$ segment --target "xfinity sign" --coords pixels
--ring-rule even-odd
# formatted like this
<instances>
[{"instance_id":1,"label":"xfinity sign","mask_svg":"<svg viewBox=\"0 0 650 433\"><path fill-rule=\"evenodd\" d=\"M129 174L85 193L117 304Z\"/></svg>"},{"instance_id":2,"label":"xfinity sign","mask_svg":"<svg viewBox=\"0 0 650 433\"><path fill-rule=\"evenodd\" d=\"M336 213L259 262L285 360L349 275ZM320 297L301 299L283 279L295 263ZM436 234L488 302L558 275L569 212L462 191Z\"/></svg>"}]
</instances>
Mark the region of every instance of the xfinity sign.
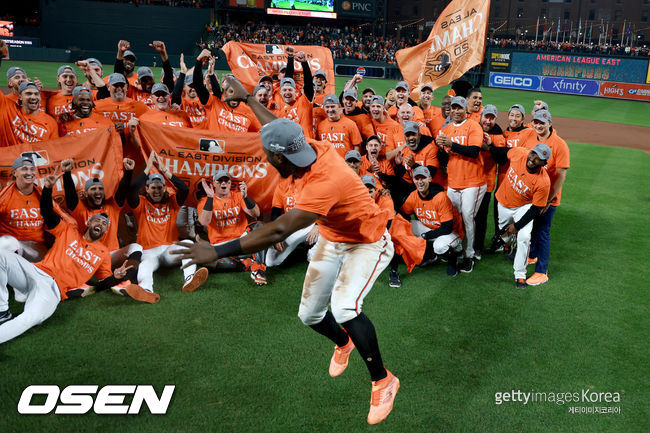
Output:
<instances>
[{"instance_id":1,"label":"xfinity sign","mask_svg":"<svg viewBox=\"0 0 650 433\"><path fill-rule=\"evenodd\" d=\"M69 385L62 390L56 385L31 385L24 390L19 401L17 409L20 414L50 414L53 410L55 414L77 415L86 414L92 410L95 414L121 414L136 415L140 413L143 404L147 406L151 414L166 414L175 389L175 385L166 385L159 397L152 385L108 385L100 388L96 385ZM129 403L125 402L127 396L132 396ZM34 396L38 396L35 403ZM44 396L46 401L42 402Z\"/></svg>"},{"instance_id":2,"label":"xfinity sign","mask_svg":"<svg viewBox=\"0 0 650 433\"><path fill-rule=\"evenodd\" d=\"M537 76L533 76L503 73L498 73L490 72L490 87L496 87L511 88L527 90L539 90L541 79Z\"/></svg>"}]
</instances>

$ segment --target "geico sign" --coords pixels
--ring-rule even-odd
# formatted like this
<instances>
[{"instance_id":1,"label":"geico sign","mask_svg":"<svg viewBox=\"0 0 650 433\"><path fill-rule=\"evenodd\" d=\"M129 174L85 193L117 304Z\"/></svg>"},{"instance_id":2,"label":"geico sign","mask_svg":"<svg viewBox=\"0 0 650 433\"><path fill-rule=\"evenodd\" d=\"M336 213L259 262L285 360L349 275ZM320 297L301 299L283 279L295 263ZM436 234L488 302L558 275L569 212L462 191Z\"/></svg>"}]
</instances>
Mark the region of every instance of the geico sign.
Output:
<instances>
[{"instance_id":1,"label":"geico sign","mask_svg":"<svg viewBox=\"0 0 650 433\"><path fill-rule=\"evenodd\" d=\"M108 385L98 390L98 385L69 385L61 391L57 385L31 385L24 390L19 401L17 409L20 414L47 414L56 408L55 414L87 414L91 409L97 414L127 414L131 415L139 413L143 402L147 405L151 414L165 414L167 410L175 388L175 385L166 385L160 397L158 397L152 385ZM45 404L32 404L33 395L46 396ZM130 404L124 404L126 395L133 395Z\"/></svg>"},{"instance_id":2,"label":"geico sign","mask_svg":"<svg viewBox=\"0 0 650 433\"><path fill-rule=\"evenodd\" d=\"M504 76L498 75L494 77L494 82L497 84L509 85L513 86L526 87L533 87L533 82L532 78L522 77L518 77Z\"/></svg>"}]
</instances>

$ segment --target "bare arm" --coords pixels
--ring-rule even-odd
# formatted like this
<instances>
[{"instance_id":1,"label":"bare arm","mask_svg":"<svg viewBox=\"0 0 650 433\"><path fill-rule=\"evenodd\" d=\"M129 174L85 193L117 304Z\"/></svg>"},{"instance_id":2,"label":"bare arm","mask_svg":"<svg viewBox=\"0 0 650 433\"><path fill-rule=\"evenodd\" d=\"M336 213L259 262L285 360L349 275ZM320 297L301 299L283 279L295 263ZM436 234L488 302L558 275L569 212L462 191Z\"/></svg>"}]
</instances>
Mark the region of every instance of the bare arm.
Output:
<instances>
[{"instance_id":1,"label":"bare arm","mask_svg":"<svg viewBox=\"0 0 650 433\"><path fill-rule=\"evenodd\" d=\"M544 209L546 210L552 201L557 195L566 179L567 171L565 167L556 169L558 176L552 186L552 188L548 198L547 205Z\"/></svg>"}]
</instances>

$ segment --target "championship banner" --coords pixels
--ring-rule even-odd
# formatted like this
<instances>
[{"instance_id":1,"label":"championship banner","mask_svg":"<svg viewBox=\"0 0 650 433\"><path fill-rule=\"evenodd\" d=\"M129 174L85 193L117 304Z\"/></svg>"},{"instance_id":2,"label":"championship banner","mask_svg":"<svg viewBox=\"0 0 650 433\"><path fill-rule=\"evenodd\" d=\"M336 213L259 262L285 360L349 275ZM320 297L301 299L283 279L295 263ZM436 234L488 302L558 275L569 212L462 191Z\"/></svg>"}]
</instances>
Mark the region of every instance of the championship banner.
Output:
<instances>
[{"instance_id":1,"label":"championship banner","mask_svg":"<svg viewBox=\"0 0 650 433\"><path fill-rule=\"evenodd\" d=\"M250 93L258 83L260 77L267 75L273 76L277 74L282 66L286 65L287 61L285 49L288 45L255 44L230 41L222 47L229 65L234 75ZM317 46L294 46L295 52L304 51L312 73L320 69L326 72L328 79L325 91L326 94L335 93L334 64L331 52L328 48ZM294 60L294 78L296 82L302 84L302 65Z\"/></svg>"},{"instance_id":2,"label":"championship banner","mask_svg":"<svg viewBox=\"0 0 650 433\"><path fill-rule=\"evenodd\" d=\"M164 164L170 171L190 186L190 193L186 205L195 207L198 202L198 188L203 178L210 180L216 171L223 170L229 173L233 181L233 188L238 188L238 181L244 181L248 188L248 194L259 206L263 214L271 211L273 194L280 177L279 173L267 162L262 146L259 133L234 134L227 132L222 132L165 126L155 123L141 121L138 128L145 154L149 155L152 150L160 156Z\"/></svg>"},{"instance_id":3,"label":"championship banner","mask_svg":"<svg viewBox=\"0 0 650 433\"><path fill-rule=\"evenodd\" d=\"M101 179L104 184L107 198L112 196L116 190L123 173L122 141L120 137L113 127L107 127L79 136L68 136L53 140L22 144L5 147L0 155L0 186L3 187L12 181L12 165L15 159L21 156L29 156L34 160L39 186L43 187L44 177L55 172L62 160L70 158L74 160L71 174L78 189L83 188L87 180L95 177ZM63 180L59 179L53 190L53 196L57 202L62 202L64 195ZM60 169L57 174L61 173Z\"/></svg>"},{"instance_id":4,"label":"championship banner","mask_svg":"<svg viewBox=\"0 0 650 433\"><path fill-rule=\"evenodd\" d=\"M427 40L417 46L398 50L395 56L404 79L408 82L412 90L412 97L419 101L419 89L422 84L429 84L435 89L447 85L464 74L469 69L483 62L485 48L486 32L489 15L490 0L453 0L444 10L436 22Z\"/></svg>"}]
</instances>

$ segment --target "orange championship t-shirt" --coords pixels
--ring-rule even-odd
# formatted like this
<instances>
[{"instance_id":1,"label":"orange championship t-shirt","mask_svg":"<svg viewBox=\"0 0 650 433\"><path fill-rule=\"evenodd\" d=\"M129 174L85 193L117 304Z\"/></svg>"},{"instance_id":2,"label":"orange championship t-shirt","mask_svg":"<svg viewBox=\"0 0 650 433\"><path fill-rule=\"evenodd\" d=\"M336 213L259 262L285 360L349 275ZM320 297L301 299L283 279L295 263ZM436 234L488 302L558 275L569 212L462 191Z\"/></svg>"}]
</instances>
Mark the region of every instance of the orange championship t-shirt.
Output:
<instances>
[{"instance_id":1,"label":"orange championship t-shirt","mask_svg":"<svg viewBox=\"0 0 650 433\"><path fill-rule=\"evenodd\" d=\"M333 122L327 119L320 122L317 129L317 138L322 141L327 141L331 143L339 155L344 158L347 152L361 146L362 142L361 135L354 121L342 116L338 121Z\"/></svg>"},{"instance_id":2,"label":"orange championship t-shirt","mask_svg":"<svg viewBox=\"0 0 650 433\"><path fill-rule=\"evenodd\" d=\"M461 189L480 186L486 183L486 181L480 157L474 158L464 156L449 150L449 159L447 167L448 183L449 187L455 189ZM474 146L481 147L483 140L483 131L480 125L472 120L467 119L459 124L453 122L443 128L441 132L448 136L452 142L456 143L462 146Z\"/></svg>"},{"instance_id":3,"label":"orange championship t-shirt","mask_svg":"<svg viewBox=\"0 0 650 433\"><path fill-rule=\"evenodd\" d=\"M436 106L430 105L429 108L425 109L420 106L419 107L423 113L424 119L426 126L428 126L432 133L434 132L431 128L431 123L435 117L442 117L442 109Z\"/></svg>"},{"instance_id":4,"label":"orange championship t-shirt","mask_svg":"<svg viewBox=\"0 0 650 433\"><path fill-rule=\"evenodd\" d=\"M505 181L497 191L496 198L501 205L508 208L517 208L531 203L535 206L542 207L546 206L550 190L550 182L548 174L544 168L540 169L537 173L529 173L526 167L526 163L530 150L522 147L509 149L507 156L510 162L508 170L505 176Z\"/></svg>"},{"instance_id":5,"label":"orange championship t-shirt","mask_svg":"<svg viewBox=\"0 0 650 433\"><path fill-rule=\"evenodd\" d=\"M525 133L528 128L525 127L517 131L513 131L507 130L503 131L503 135L505 138L505 145L510 148L516 147L520 147L521 143L521 135ZM508 169L509 162L504 165L498 167L497 183L497 187L501 184L503 180Z\"/></svg>"},{"instance_id":6,"label":"orange championship t-shirt","mask_svg":"<svg viewBox=\"0 0 650 433\"><path fill-rule=\"evenodd\" d=\"M429 129L433 135L431 136L436 137L437 137L441 129L445 123L447 118L443 117L442 112L438 115L435 115L429 124Z\"/></svg>"},{"instance_id":7,"label":"orange championship t-shirt","mask_svg":"<svg viewBox=\"0 0 650 433\"><path fill-rule=\"evenodd\" d=\"M49 96L47 103L47 113L56 119L58 118L58 116L64 113L73 113L72 104L72 95L63 95L61 90Z\"/></svg>"},{"instance_id":8,"label":"orange championship t-shirt","mask_svg":"<svg viewBox=\"0 0 650 433\"><path fill-rule=\"evenodd\" d=\"M14 184L4 188L0 193L0 235L9 235L14 237L19 240L26 241L44 242L44 221L40 211L40 194L35 188L30 195L23 195Z\"/></svg>"},{"instance_id":9,"label":"orange championship t-shirt","mask_svg":"<svg viewBox=\"0 0 650 433\"><path fill-rule=\"evenodd\" d=\"M419 123L421 126L426 124L426 119L424 114L422 110L419 106L412 106L413 111L414 115L412 120ZM398 121L397 116L399 108L395 104L387 110L389 115L393 120Z\"/></svg>"},{"instance_id":10,"label":"orange championship t-shirt","mask_svg":"<svg viewBox=\"0 0 650 433\"><path fill-rule=\"evenodd\" d=\"M443 223L453 219L453 227L452 231L459 235L463 239L465 235L461 215L453 206L450 200L444 191L441 191L429 200L423 200L416 189L409 195L400 209L407 215L415 214L418 220L427 227L433 230L438 229Z\"/></svg>"},{"instance_id":11,"label":"orange championship t-shirt","mask_svg":"<svg viewBox=\"0 0 650 433\"><path fill-rule=\"evenodd\" d=\"M386 175L391 176L395 176L394 167L394 163L388 160L384 157L380 156L377 160L379 167L380 172ZM374 173L369 170L372 165L367 156L367 155L362 156L360 171L360 175L367 173L375 175L377 177L377 173Z\"/></svg>"},{"instance_id":12,"label":"orange championship t-shirt","mask_svg":"<svg viewBox=\"0 0 650 433\"><path fill-rule=\"evenodd\" d=\"M379 136L384 144L384 146L380 154L393 150L397 147L394 138L400 134L403 135L403 131L401 125L387 116L383 122L378 122L371 118L370 120L375 134Z\"/></svg>"},{"instance_id":13,"label":"orange championship t-shirt","mask_svg":"<svg viewBox=\"0 0 650 433\"><path fill-rule=\"evenodd\" d=\"M207 102L204 106L197 97L196 101L185 98L182 99L181 110L185 111L188 115L193 128L198 129L208 129L208 113L217 98L211 94Z\"/></svg>"},{"instance_id":14,"label":"orange championship t-shirt","mask_svg":"<svg viewBox=\"0 0 650 433\"><path fill-rule=\"evenodd\" d=\"M155 98L153 94L140 90L133 86L129 86L127 93L127 97L134 99L136 101L143 103L149 109L155 109Z\"/></svg>"},{"instance_id":15,"label":"orange championship t-shirt","mask_svg":"<svg viewBox=\"0 0 650 433\"><path fill-rule=\"evenodd\" d=\"M314 138L312 110L312 104L304 94L301 94L292 104L288 105L283 101L278 107L273 113L282 118L287 118L299 124L301 127L306 138Z\"/></svg>"},{"instance_id":16,"label":"orange championship t-shirt","mask_svg":"<svg viewBox=\"0 0 650 433\"><path fill-rule=\"evenodd\" d=\"M357 127L360 132L363 139L365 139L375 133L373 125L371 121L371 115L364 113L360 113L347 115L343 112L342 116L354 121Z\"/></svg>"},{"instance_id":17,"label":"orange championship t-shirt","mask_svg":"<svg viewBox=\"0 0 650 433\"><path fill-rule=\"evenodd\" d=\"M235 108L217 98L215 98L208 112L208 129L214 131L242 133L251 132L256 132L261 129L261 125L252 111L247 105L241 103Z\"/></svg>"},{"instance_id":18,"label":"orange championship t-shirt","mask_svg":"<svg viewBox=\"0 0 650 433\"><path fill-rule=\"evenodd\" d=\"M106 98L95 102L95 110L106 117L113 122L123 122L124 124L133 118L138 118L143 114L149 111L146 105L141 102L136 101L130 98L127 98L123 101L118 102L108 98Z\"/></svg>"},{"instance_id":19,"label":"orange championship t-shirt","mask_svg":"<svg viewBox=\"0 0 650 433\"><path fill-rule=\"evenodd\" d=\"M100 213L104 213L108 215L110 223L106 233L99 241L106 247L109 252L115 251L119 249L118 230L119 219L121 211L121 207L117 204L113 198L108 198L100 208L89 208L84 200L80 200L74 210L70 212L72 216L77 222L80 233L84 233L87 227L87 223L92 216Z\"/></svg>"},{"instance_id":20,"label":"orange championship t-shirt","mask_svg":"<svg viewBox=\"0 0 650 433\"><path fill-rule=\"evenodd\" d=\"M111 268L111 259L108 249L99 241L88 241L79 233L75 227L61 221L53 229L48 230L56 239L53 245L42 260L34 265L52 277L56 281L63 300L67 299L67 291L78 287L87 282L94 274L101 280L112 275Z\"/></svg>"},{"instance_id":21,"label":"orange championship t-shirt","mask_svg":"<svg viewBox=\"0 0 650 433\"><path fill-rule=\"evenodd\" d=\"M31 143L41 141L45 141L58 138L58 127L54 118L39 110L32 114L25 114L17 103L13 101L0 92L0 147L5 147L27 142Z\"/></svg>"},{"instance_id":22,"label":"orange championship t-shirt","mask_svg":"<svg viewBox=\"0 0 650 433\"><path fill-rule=\"evenodd\" d=\"M497 165L493 158L489 153L489 151L481 150L479 156L482 162L486 181L487 181L487 187L486 192L489 193L493 192L495 188L495 180L497 176ZM497 147L506 147L506 141L504 136L500 134L489 134L493 145Z\"/></svg>"},{"instance_id":23,"label":"orange championship t-shirt","mask_svg":"<svg viewBox=\"0 0 650 433\"><path fill-rule=\"evenodd\" d=\"M181 206L178 205L175 192L169 191L169 195L168 200L163 203L151 203L143 194L139 198L140 202L133 212L137 219L138 223L138 229L137 242L146 250L162 245L170 245L177 241L179 236L176 221Z\"/></svg>"},{"instance_id":24,"label":"orange championship t-shirt","mask_svg":"<svg viewBox=\"0 0 650 433\"><path fill-rule=\"evenodd\" d=\"M247 230L247 217L244 211L246 207L244 200L240 192L233 190L228 198L220 198L215 195L213 202L212 218L208 226L208 236L211 244L216 244L238 238ZM203 211L208 197L204 197L198 202L197 209L200 214Z\"/></svg>"},{"instance_id":25,"label":"orange championship t-shirt","mask_svg":"<svg viewBox=\"0 0 650 433\"><path fill-rule=\"evenodd\" d=\"M323 107L323 104L326 94L327 93L314 94L312 101L312 116L314 124L314 129L317 130L318 124L323 121L327 119L327 115Z\"/></svg>"},{"instance_id":26,"label":"orange championship t-shirt","mask_svg":"<svg viewBox=\"0 0 650 433\"><path fill-rule=\"evenodd\" d=\"M480 124L483 108L482 104L479 110L480 111L472 112L468 112L467 114L467 118L472 120Z\"/></svg>"},{"instance_id":27,"label":"orange championship t-shirt","mask_svg":"<svg viewBox=\"0 0 650 433\"><path fill-rule=\"evenodd\" d=\"M59 124L59 134L61 137L69 135L82 135L86 133L94 131L98 129L109 127L113 125L113 122L112 122L101 114L93 111L89 117L85 118L78 118L76 117L69 121L61 124Z\"/></svg>"},{"instance_id":28,"label":"orange championship t-shirt","mask_svg":"<svg viewBox=\"0 0 650 433\"><path fill-rule=\"evenodd\" d=\"M369 195L368 191L355 172L348 167L344 160L340 158L330 143L317 141L309 139L308 142L317 153L317 159L306 171L302 176L294 178L299 192L296 202L295 208L320 215L318 221L319 233L327 240L333 242L364 243L372 243L378 241L386 230L386 226L390 216L388 211L380 209Z\"/></svg>"},{"instance_id":29,"label":"orange championship t-shirt","mask_svg":"<svg viewBox=\"0 0 650 433\"><path fill-rule=\"evenodd\" d=\"M570 151L566 142L558 136L554 129L548 139L539 141L537 135L533 128L526 133L521 133L522 146L532 150L538 143L542 142L548 145L551 149L551 156L545 168L546 168L551 184L551 192L558 177L557 168L570 169ZM562 187L550 204L553 206L559 206L561 201Z\"/></svg>"},{"instance_id":30,"label":"orange championship t-shirt","mask_svg":"<svg viewBox=\"0 0 650 433\"><path fill-rule=\"evenodd\" d=\"M184 128L193 128L189 117L185 111L180 110L160 111L156 109L148 111L140 116L140 120L156 123L161 125Z\"/></svg>"},{"instance_id":31,"label":"orange championship t-shirt","mask_svg":"<svg viewBox=\"0 0 650 433\"><path fill-rule=\"evenodd\" d=\"M401 152L403 159L403 165L405 169L403 180L413 185L412 170L408 165L406 161L412 155L416 164L423 166L432 166L437 167L436 172L431 181L439 184L444 187L446 186L446 179L443 172L440 168L440 163L437 156L439 150L437 146L434 142L432 142L416 152L415 152L406 145Z\"/></svg>"},{"instance_id":32,"label":"orange championship t-shirt","mask_svg":"<svg viewBox=\"0 0 650 433\"><path fill-rule=\"evenodd\" d=\"M288 178L281 178L275 188L272 200L272 207L276 208L283 209L283 214L294 208L298 191L295 183L292 178Z\"/></svg>"}]
</instances>

